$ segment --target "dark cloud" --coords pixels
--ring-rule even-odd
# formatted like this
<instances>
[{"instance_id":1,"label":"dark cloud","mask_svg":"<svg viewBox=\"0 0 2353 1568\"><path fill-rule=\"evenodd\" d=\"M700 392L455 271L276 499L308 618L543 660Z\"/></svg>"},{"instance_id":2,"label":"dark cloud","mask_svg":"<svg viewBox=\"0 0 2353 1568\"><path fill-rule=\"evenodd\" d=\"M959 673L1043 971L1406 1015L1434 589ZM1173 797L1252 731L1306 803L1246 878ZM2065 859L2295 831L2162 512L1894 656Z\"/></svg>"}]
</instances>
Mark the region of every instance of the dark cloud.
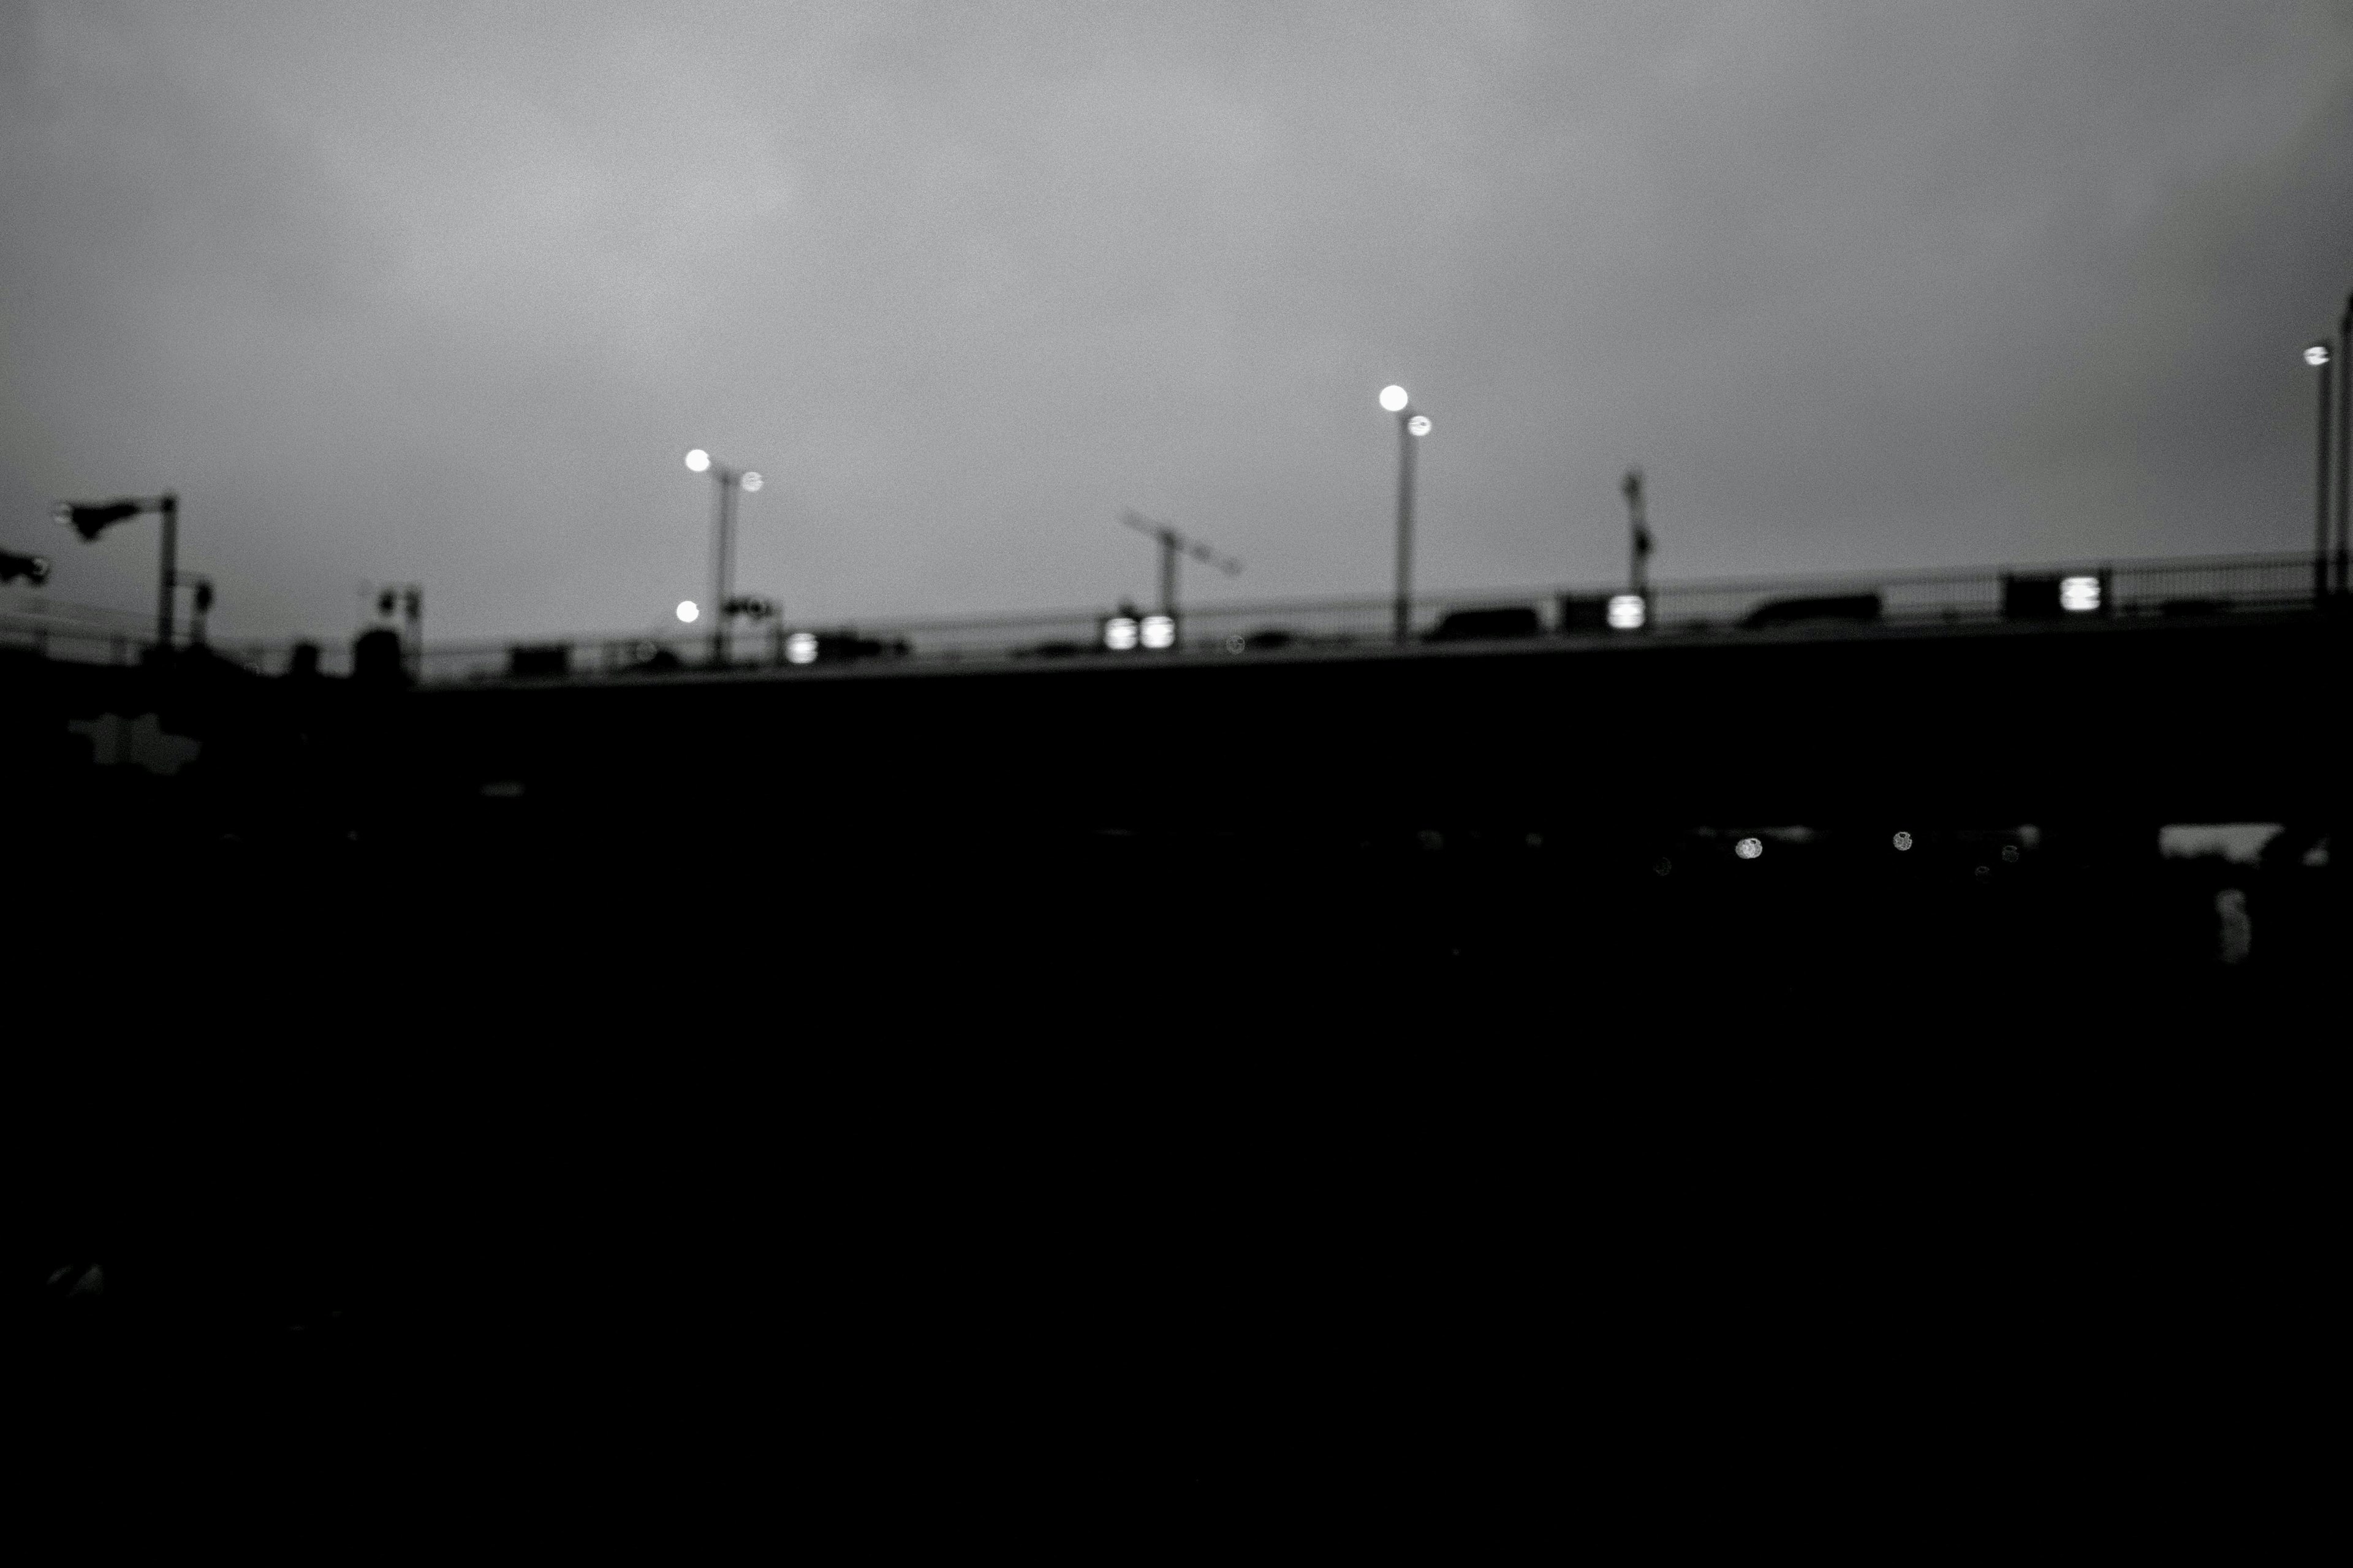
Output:
<instances>
[{"instance_id":1,"label":"dark cloud","mask_svg":"<svg viewBox=\"0 0 2353 1568\"><path fill-rule=\"evenodd\" d=\"M1124 505L1174 517L1250 563L1231 595L1378 591L1387 577L1390 434L1372 393L1400 378L1439 420L1424 458L1424 582L1458 587L1610 576L1620 558L1615 479L1629 461L1651 471L1664 571L1677 575L2297 547L2307 526L2309 386L2294 352L2336 316L2353 262L2353 10L2340 4L1971 3L1967 5L605 6L11 5L0 10L0 543L50 542L62 597L142 605L153 541L125 531L87 549L47 539L49 497L176 486L186 494L190 563L221 580L225 622L261 636L343 629L360 578L423 579L444 635L644 626L704 581L708 496L678 462L698 442L775 478L746 507L742 582L821 617L1095 604L1149 586L1149 552L1113 520Z\"/></svg>"}]
</instances>

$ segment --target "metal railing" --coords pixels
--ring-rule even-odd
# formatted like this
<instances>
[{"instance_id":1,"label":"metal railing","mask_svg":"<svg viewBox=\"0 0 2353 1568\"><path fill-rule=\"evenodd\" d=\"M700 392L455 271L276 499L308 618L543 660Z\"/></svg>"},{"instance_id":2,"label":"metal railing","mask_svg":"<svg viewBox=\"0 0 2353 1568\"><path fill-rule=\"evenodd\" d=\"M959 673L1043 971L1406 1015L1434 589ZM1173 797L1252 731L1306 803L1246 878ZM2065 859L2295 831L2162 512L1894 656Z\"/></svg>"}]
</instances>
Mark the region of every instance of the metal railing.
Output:
<instances>
[{"instance_id":1,"label":"metal railing","mask_svg":"<svg viewBox=\"0 0 2353 1568\"><path fill-rule=\"evenodd\" d=\"M2012 584L2044 584L2055 612L2061 580L2096 583L2088 612L2059 612L2058 619L2116 619L2310 610L2316 603L2309 555L2268 555L1652 584L1639 630L1609 630L1600 613L1624 588L1592 585L1421 595L1412 604L1412 636L1448 637L1447 617L1461 612L1496 612L1523 637L1593 638L1732 637L1813 620L1900 626L1989 624L2021 615ZM1304 649L1393 646L1393 600L1387 595L1203 605L1183 610L1165 648L1114 653L1104 645L1111 608L999 616L774 626L733 636L729 669L837 668L845 660L871 666L1246 656ZM429 684L543 679L637 679L710 668L709 633L680 630L438 645L406 651L407 668ZM19 594L16 605L0 604L0 646L91 662L133 663L153 633L147 617L54 605L31 614ZM285 674L303 642L213 638L211 651L263 675ZM351 673L352 641L311 642L321 674Z\"/></svg>"}]
</instances>

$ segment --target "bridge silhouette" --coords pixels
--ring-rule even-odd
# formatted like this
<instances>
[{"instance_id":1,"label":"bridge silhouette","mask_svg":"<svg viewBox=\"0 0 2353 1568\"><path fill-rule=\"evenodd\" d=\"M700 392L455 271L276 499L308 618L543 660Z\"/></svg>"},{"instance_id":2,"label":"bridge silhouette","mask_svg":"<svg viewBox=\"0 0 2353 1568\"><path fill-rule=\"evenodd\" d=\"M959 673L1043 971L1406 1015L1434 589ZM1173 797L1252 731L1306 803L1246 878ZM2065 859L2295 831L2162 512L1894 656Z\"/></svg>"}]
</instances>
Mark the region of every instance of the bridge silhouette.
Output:
<instances>
[{"instance_id":1,"label":"bridge silhouette","mask_svg":"<svg viewBox=\"0 0 2353 1568\"><path fill-rule=\"evenodd\" d=\"M1105 624L1117 612L829 627L787 655L788 630L719 668L639 637L434 648L379 660L360 679L251 679L295 664L301 649L224 644L167 665L90 664L120 654L121 636L41 629L38 658L20 663L20 710L91 732L153 712L206 759L195 771L224 803L264 777L290 728L318 738L311 763L329 798L385 823L579 818L628 823L665 806L709 823L712 833L749 832L787 801L791 814L846 822L986 823L1083 828L1704 821L2288 820L2326 816L2344 793L2333 750L2339 740L2346 620L2300 556L2238 558L1654 587L1637 627L1610 629L1602 590L1430 596L1418 604L1411 640L1394 640L1387 599L1213 606L1185 613L1166 650L1106 647ZM0 626L21 652L37 652L21 622ZM752 822L712 815L723 803L757 808Z\"/></svg>"},{"instance_id":2,"label":"bridge silhouette","mask_svg":"<svg viewBox=\"0 0 2353 1568\"><path fill-rule=\"evenodd\" d=\"M1661 591L1648 626L1626 633L1538 620L1539 600L1453 599L1428 604L1418 640L1399 646L1377 630L1386 600L1196 612L1172 653L1033 652L1077 643L1040 620L991 623L995 645L976 647L969 623L872 628L869 642L910 651L782 665L429 682L399 708L400 752L418 761L417 798L482 803L509 816L596 813L657 801L784 801L849 818L1050 820L1097 827L1176 823L1952 820L2283 820L2318 812L2342 790L2331 760L2339 728L2320 695L2344 661L2343 619L2316 613L2302 561L2274 558L1852 581L1709 585ZM1515 635L1452 637L1467 608L1486 618L1518 608ZM2058 588L2084 583L2093 608L2061 609Z\"/></svg>"}]
</instances>

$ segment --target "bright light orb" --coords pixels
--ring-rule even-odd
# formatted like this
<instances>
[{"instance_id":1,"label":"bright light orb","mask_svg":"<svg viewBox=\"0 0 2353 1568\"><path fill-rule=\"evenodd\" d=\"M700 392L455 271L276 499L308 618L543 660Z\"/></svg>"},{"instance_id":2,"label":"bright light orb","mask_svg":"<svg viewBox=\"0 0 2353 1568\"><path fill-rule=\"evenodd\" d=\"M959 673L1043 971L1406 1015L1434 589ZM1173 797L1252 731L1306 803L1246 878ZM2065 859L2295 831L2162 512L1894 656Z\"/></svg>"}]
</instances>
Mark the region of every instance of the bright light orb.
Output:
<instances>
[{"instance_id":1,"label":"bright light orb","mask_svg":"<svg viewBox=\"0 0 2353 1568\"><path fill-rule=\"evenodd\" d=\"M1892 837L1893 847L1898 851L1907 851L1913 847L1915 843L1914 836L1908 831L1899 830Z\"/></svg>"},{"instance_id":2,"label":"bright light orb","mask_svg":"<svg viewBox=\"0 0 2353 1568\"><path fill-rule=\"evenodd\" d=\"M1416 437L1423 437L1430 433L1432 422L1426 416L1415 415L1408 422L1407 427L1410 434Z\"/></svg>"},{"instance_id":3,"label":"bright light orb","mask_svg":"<svg viewBox=\"0 0 2353 1568\"><path fill-rule=\"evenodd\" d=\"M1176 622L1166 615L1153 615L1143 617L1140 629L1142 646L1148 649L1165 649L1172 647L1176 640Z\"/></svg>"},{"instance_id":4,"label":"bright light orb","mask_svg":"<svg viewBox=\"0 0 2353 1568\"><path fill-rule=\"evenodd\" d=\"M1646 624L1647 611L1644 599L1641 595L1624 594L1611 596L1607 606L1608 626L1616 630L1639 630Z\"/></svg>"},{"instance_id":5,"label":"bright light orb","mask_svg":"<svg viewBox=\"0 0 2353 1568\"><path fill-rule=\"evenodd\" d=\"M2325 366L2330 362L2330 349L2326 343L2315 343L2304 350L2304 359L2307 365L2316 368Z\"/></svg>"},{"instance_id":6,"label":"bright light orb","mask_svg":"<svg viewBox=\"0 0 2353 1568\"><path fill-rule=\"evenodd\" d=\"M1762 856L1764 847L1761 840L1754 837L1741 838L1735 846L1735 853L1740 859L1753 861Z\"/></svg>"},{"instance_id":7,"label":"bright light orb","mask_svg":"<svg viewBox=\"0 0 2353 1568\"><path fill-rule=\"evenodd\" d=\"M787 660L794 665L807 665L816 661L818 654L818 639L814 634L804 631L791 634L786 640L785 650Z\"/></svg>"},{"instance_id":8,"label":"bright light orb","mask_svg":"<svg viewBox=\"0 0 2353 1568\"><path fill-rule=\"evenodd\" d=\"M1137 647L1139 630L1136 620L1126 616L1113 616L1104 623L1103 642L1106 648L1114 651L1126 651Z\"/></svg>"},{"instance_id":9,"label":"bright light orb","mask_svg":"<svg viewBox=\"0 0 2353 1568\"><path fill-rule=\"evenodd\" d=\"M2102 603L2102 586L2099 577L2093 575L2075 575L2063 578L2060 584L2060 603L2063 611L2074 613L2092 613L2100 610Z\"/></svg>"},{"instance_id":10,"label":"bright light orb","mask_svg":"<svg viewBox=\"0 0 2353 1568\"><path fill-rule=\"evenodd\" d=\"M679 603L675 612L677 618L682 623L691 624L699 618L700 609L695 601L686 600Z\"/></svg>"},{"instance_id":11,"label":"bright light orb","mask_svg":"<svg viewBox=\"0 0 2353 1568\"><path fill-rule=\"evenodd\" d=\"M689 451L685 458L685 465L691 472L700 473L707 471L711 466L712 459L706 450L696 448Z\"/></svg>"},{"instance_id":12,"label":"bright light orb","mask_svg":"<svg viewBox=\"0 0 2353 1568\"><path fill-rule=\"evenodd\" d=\"M1393 413L1402 411L1409 401L1408 392L1400 385L1392 384L1384 388L1379 395L1379 405L1384 410Z\"/></svg>"},{"instance_id":13,"label":"bright light orb","mask_svg":"<svg viewBox=\"0 0 2353 1568\"><path fill-rule=\"evenodd\" d=\"M762 489L765 481L757 471L749 471L743 475L740 481L741 487L746 493L755 493Z\"/></svg>"}]
</instances>

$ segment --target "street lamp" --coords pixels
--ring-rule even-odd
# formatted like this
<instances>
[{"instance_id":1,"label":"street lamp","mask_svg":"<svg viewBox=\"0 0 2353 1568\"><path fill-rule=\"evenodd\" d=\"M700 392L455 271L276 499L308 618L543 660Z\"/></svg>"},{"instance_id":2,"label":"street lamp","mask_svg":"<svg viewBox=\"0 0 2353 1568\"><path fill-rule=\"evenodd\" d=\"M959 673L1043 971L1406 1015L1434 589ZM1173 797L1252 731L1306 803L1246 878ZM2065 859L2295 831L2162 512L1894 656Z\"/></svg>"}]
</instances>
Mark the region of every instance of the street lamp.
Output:
<instances>
[{"instance_id":1,"label":"street lamp","mask_svg":"<svg viewBox=\"0 0 2353 1568\"><path fill-rule=\"evenodd\" d=\"M715 668L727 663L733 566L733 493L737 489L756 494L765 482L757 471L733 469L715 461L706 450L694 447L685 456L685 465L691 473L711 473L716 484L713 558L714 590L712 600L711 661ZM690 622L696 617L683 603L679 611L681 621Z\"/></svg>"},{"instance_id":2,"label":"street lamp","mask_svg":"<svg viewBox=\"0 0 2353 1568\"><path fill-rule=\"evenodd\" d=\"M2313 584L2315 605L2317 609L2328 587L2330 511L2330 449L2333 432L2331 414L2333 382L2331 344L2325 339L2312 343L2304 352L2304 362L2317 372L2318 429L2316 487L2316 536Z\"/></svg>"},{"instance_id":3,"label":"street lamp","mask_svg":"<svg viewBox=\"0 0 2353 1568\"><path fill-rule=\"evenodd\" d=\"M2337 349L2337 450L2335 591L2341 596L2348 591L2348 566L2353 564L2353 540L2348 540L2348 492L2353 492L2353 293L2348 293L2340 320Z\"/></svg>"},{"instance_id":4,"label":"street lamp","mask_svg":"<svg viewBox=\"0 0 2353 1568\"><path fill-rule=\"evenodd\" d=\"M58 502L51 509L58 522L71 527L86 542L94 542L106 528L148 510L158 512L163 518L158 607L160 657L168 658L173 646L176 548L177 495L169 491L153 499L126 498L109 502Z\"/></svg>"},{"instance_id":5,"label":"street lamp","mask_svg":"<svg viewBox=\"0 0 2353 1568\"><path fill-rule=\"evenodd\" d=\"M1413 409L1406 388L1392 384L1379 393L1379 406L1398 416L1399 457L1398 503L1397 578L1394 608L1394 637L1400 645L1408 641L1410 629L1410 582L1415 441L1430 431L1431 420Z\"/></svg>"}]
</instances>

